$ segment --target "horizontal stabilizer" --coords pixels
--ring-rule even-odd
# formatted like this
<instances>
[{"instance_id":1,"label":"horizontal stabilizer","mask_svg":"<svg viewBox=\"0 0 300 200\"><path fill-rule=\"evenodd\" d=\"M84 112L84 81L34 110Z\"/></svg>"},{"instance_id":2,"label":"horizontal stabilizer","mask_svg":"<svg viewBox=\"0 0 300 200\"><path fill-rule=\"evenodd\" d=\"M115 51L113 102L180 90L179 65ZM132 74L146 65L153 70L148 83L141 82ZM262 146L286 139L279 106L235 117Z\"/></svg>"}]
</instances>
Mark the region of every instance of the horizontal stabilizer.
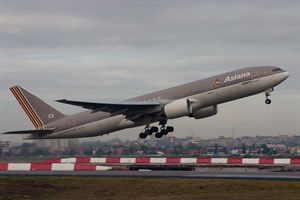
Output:
<instances>
[{"instance_id":1,"label":"horizontal stabilizer","mask_svg":"<svg viewBox=\"0 0 300 200\"><path fill-rule=\"evenodd\" d=\"M4 134L38 134L38 135L40 134L45 135L43 134L47 134L47 135L52 133L55 129L56 128L51 128L53 129L43 129L29 130L13 131L11 131L3 133Z\"/></svg>"}]
</instances>

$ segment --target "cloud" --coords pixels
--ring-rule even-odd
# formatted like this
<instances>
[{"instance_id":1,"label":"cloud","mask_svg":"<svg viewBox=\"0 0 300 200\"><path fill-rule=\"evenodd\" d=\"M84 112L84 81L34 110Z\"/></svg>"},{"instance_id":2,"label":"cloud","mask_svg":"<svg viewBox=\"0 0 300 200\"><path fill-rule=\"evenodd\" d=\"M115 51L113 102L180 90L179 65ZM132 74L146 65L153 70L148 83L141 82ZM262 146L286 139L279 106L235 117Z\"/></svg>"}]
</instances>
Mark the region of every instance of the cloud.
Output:
<instances>
[{"instance_id":1,"label":"cloud","mask_svg":"<svg viewBox=\"0 0 300 200\"><path fill-rule=\"evenodd\" d=\"M248 45L248 48L257 48L257 46L267 45L280 44L289 45L294 44L293 39L297 38L297 6L291 4L267 3L255 4L243 3L225 4L217 2L210 3L192 2L185 4L176 2L170 6L164 3L129 3L125 4L119 3L88 2L84 3L77 2L73 5L58 3L42 3L24 6L9 6L8 12L5 12L5 4L3 17L4 25L4 35L6 47L14 46L19 47L39 47L48 46L60 48L64 47L78 47L101 46L105 48L110 46L117 47L126 47L134 49L167 49L174 52L188 50L190 54L196 49L201 51L214 50L219 47ZM81 8L80 13L75 11Z\"/></svg>"},{"instance_id":2,"label":"cloud","mask_svg":"<svg viewBox=\"0 0 300 200\"><path fill-rule=\"evenodd\" d=\"M262 65L279 65L290 72L290 78L276 89L278 96L299 99L299 43L299 4L295 1L189 1L181 2L147 1L129 2L107 1L76 1L71 3L67 1L43 1L37 2L3 1L2 5L1 22L1 106L1 130L22 129L27 122L25 115L19 119L24 121L16 126L13 122L15 116L20 116L21 111L16 109L8 89L10 85L20 84L42 97L48 102L61 98L96 101L118 101L153 91L192 81L243 67ZM246 103L235 102L235 104L229 104L225 114L218 115L219 121L205 120L206 132L215 122L221 125L214 130L215 134L229 123L230 108L240 105L244 107ZM195 132L204 125L198 121L186 121L174 120L182 133L186 128L190 132ZM299 104L294 100L292 104L283 104L293 117L299 111ZM243 120L232 113L232 121L237 121L242 127L244 121L251 121L256 115L252 112ZM299 126L286 123L294 130ZM276 115L269 114L270 119L276 120ZM251 108L246 108L246 111L253 111L256 104ZM281 98L280 102L286 103L286 99ZM258 100L262 97L251 97ZM64 105L58 107L64 109ZM251 129L257 130L256 126Z\"/></svg>"},{"instance_id":3,"label":"cloud","mask_svg":"<svg viewBox=\"0 0 300 200\"><path fill-rule=\"evenodd\" d=\"M2 17L2 22L3 34L13 34L11 35L19 34L17 35L30 34L39 29L44 31L59 30L62 32L67 32L87 30L92 28L93 24L91 20L87 20L80 18L76 16L60 15L61 16L53 15L41 15L43 14L36 15L32 14L24 15L7 15L3 14Z\"/></svg>"}]
</instances>

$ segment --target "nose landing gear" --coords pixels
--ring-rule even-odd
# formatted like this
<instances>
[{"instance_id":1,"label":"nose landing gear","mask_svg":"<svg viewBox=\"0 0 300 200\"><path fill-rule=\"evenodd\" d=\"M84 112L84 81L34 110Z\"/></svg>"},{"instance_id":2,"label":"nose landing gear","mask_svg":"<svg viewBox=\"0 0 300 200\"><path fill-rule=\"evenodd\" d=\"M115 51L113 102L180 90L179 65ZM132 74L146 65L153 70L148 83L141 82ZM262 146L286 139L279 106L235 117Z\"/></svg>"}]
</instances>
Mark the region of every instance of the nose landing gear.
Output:
<instances>
[{"instance_id":1,"label":"nose landing gear","mask_svg":"<svg viewBox=\"0 0 300 200\"><path fill-rule=\"evenodd\" d=\"M266 89L265 94L266 98L265 103L269 105L269 103L270 105L272 101L269 99L269 96L272 94L269 94L275 90L272 88L271 88L267 90Z\"/></svg>"}]
</instances>

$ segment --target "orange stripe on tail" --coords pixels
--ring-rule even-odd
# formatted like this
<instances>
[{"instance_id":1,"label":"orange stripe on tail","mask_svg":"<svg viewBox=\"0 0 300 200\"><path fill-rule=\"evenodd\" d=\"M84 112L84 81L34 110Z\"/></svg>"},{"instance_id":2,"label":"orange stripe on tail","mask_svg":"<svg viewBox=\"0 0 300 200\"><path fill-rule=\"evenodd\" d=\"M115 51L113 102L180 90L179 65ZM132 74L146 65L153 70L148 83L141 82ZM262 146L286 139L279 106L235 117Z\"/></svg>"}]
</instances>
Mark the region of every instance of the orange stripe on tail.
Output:
<instances>
[{"instance_id":1,"label":"orange stripe on tail","mask_svg":"<svg viewBox=\"0 0 300 200\"><path fill-rule=\"evenodd\" d=\"M39 128L39 126L37 122L36 122L34 118L28 110L20 98L15 90L15 88L10 88L11 91L21 106L24 111L27 115L33 124L36 128Z\"/></svg>"},{"instance_id":2,"label":"orange stripe on tail","mask_svg":"<svg viewBox=\"0 0 300 200\"><path fill-rule=\"evenodd\" d=\"M35 120L38 124L40 128L43 127L43 124L40 119L37 115L36 113L26 98L22 92L17 85L16 87L15 85L15 90L16 90L20 97L23 101L25 104L25 105L31 114L33 116Z\"/></svg>"}]
</instances>

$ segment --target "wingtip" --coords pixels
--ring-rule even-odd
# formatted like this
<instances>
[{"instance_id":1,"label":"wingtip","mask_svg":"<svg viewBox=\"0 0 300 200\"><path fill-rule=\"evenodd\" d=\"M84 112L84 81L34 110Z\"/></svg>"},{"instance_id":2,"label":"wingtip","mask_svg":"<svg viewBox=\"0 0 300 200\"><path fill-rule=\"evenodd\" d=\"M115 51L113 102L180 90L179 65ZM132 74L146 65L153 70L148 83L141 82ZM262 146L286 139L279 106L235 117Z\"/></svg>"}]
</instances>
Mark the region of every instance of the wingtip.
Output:
<instances>
[{"instance_id":1,"label":"wingtip","mask_svg":"<svg viewBox=\"0 0 300 200\"><path fill-rule=\"evenodd\" d=\"M62 99L58 100L55 100L56 102L63 103L67 101L66 99Z\"/></svg>"}]
</instances>

